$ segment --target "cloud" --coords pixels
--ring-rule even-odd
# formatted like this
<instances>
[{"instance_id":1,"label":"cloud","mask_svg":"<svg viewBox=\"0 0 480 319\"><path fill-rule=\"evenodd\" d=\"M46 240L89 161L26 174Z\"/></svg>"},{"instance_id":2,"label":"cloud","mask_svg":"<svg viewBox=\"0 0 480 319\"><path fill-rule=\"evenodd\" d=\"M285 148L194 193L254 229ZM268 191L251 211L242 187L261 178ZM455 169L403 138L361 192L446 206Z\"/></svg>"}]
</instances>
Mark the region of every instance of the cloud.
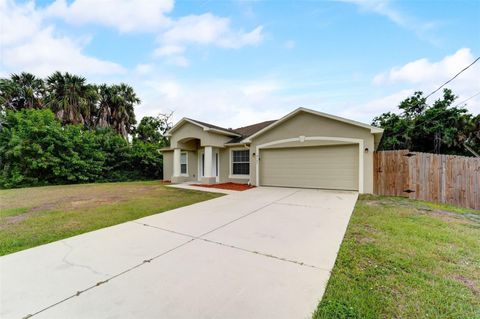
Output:
<instances>
[{"instance_id":1,"label":"cloud","mask_svg":"<svg viewBox=\"0 0 480 319\"><path fill-rule=\"evenodd\" d=\"M374 100L367 103L362 106L362 111L368 112L377 106L384 104L386 110L391 110L392 105L397 106L402 100L410 95L415 91L423 91L425 95L431 92L450 79L461 70L472 63L476 57L469 48L463 48L456 51L454 54L446 56L438 61L431 61L425 58L418 59L407 63L405 65L393 67L389 70L376 75L373 79L376 89L391 90L396 88L397 91L381 99ZM480 92L480 63L477 62L447 85L444 87L452 89L453 93L458 95L457 104L471 97ZM480 114L480 95L466 101L467 109L474 114ZM442 89L429 98L429 103L442 96Z\"/></svg>"},{"instance_id":2,"label":"cloud","mask_svg":"<svg viewBox=\"0 0 480 319\"><path fill-rule=\"evenodd\" d=\"M352 107L350 103L338 108L342 109L338 115L348 118L356 118L362 121L369 123L375 117L385 112L391 112L398 113L398 109L397 107L401 101L410 96L414 93L414 89L404 89L385 96L373 99L363 103L359 103Z\"/></svg>"},{"instance_id":3,"label":"cloud","mask_svg":"<svg viewBox=\"0 0 480 319\"><path fill-rule=\"evenodd\" d=\"M74 72L84 74L99 74L104 75L121 73L126 71L121 65L108 61L101 60L82 53L83 47L89 42L84 39L73 39L66 36L57 36L53 26L46 26L43 17L35 7L33 2L18 4L9 0L0 0L0 21L5 22L5 28L0 29L0 35L2 50L2 58L0 62L2 73L26 71L41 76L45 76L56 70Z\"/></svg>"},{"instance_id":4,"label":"cloud","mask_svg":"<svg viewBox=\"0 0 480 319\"><path fill-rule=\"evenodd\" d=\"M21 41L33 37L40 27L41 21L41 16L36 12L34 2L28 2L21 6L16 6L14 2L10 0L0 0L0 19L1 23L0 36L0 43L2 47L13 45Z\"/></svg>"},{"instance_id":5,"label":"cloud","mask_svg":"<svg viewBox=\"0 0 480 319\"><path fill-rule=\"evenodd\" d=\"M154 52L154 56L159 57L183 54L185 50L185 47L177 45L165 45L165 46L157 48Z\"/></svg>"},{"instance_id":6,"label":"cloud","mask_svg":"<svg viewBox=\"0 0 480 319\"><path fill-rule=\"evenodd\" d=\"M325 99L322 94L316 91L309 94L283 94L284 85L274 78L264 78L245 80L224 79L208 80L201 83L178 79L158 77L147 81L141 79L134 85L142 99L142 104L136 111L139 118L143 116L174 111L175 122L183 117L189 117L226 127L238 127L266 120L278 119L299 106L311 107L321 111L338 114L338 110L325 107ZM358 113L354 118L358 118Z\"/></svg>"},{"instance_id":7,"label":"cloud","mask_svg":"<svg viewBox=\"0 0 480 319\"><path fill-rule=\"evenodd\" d=\"M66 22L77 25L92 24L102 25L115 28L121 32L144 31L157 31L159 28L168 26L172 20L164 15L172 11L174 4L174 0L105 0L101 1L95 0L76 0L69 4L64 0L57 0L45 9L46 15L52 17L58 17L63 18Z\"/></svg>"},{"instance_id":8,"label":"cloud","mask_svg":"<svg viewBox=\"0 0 480 319\"><path fill-rule=\"evenodd\" d=\"M403 82L414 83L436 82L445 81L452 77L462 69L470 64L476 59L469 48L462 48L453 54L445 57L441 60L437 62L430 62L427 58L422 58L408 63L399 67L394 67L387 72L379 74L374 77L374 83L379 84ZM474 66L468 70L458 78L458 81L465 82L478 82L478 76L479 66Z\"/></svg>"},{"instance_id":9,"label":"cloud","mask_svg":"<svg viewBox=\"0 0 480 319\"><path fill-rule=\"evenodd\" d=\"M209 13L200 15L192 15L183 17L176 21L172 27L160 36L160 42L170 44L192 43L199 44L212 44L224 48L239 48L246 45L258 44L262 39L262 25L249 32L237 31L233 31L230 26L230 19L216 16Z\"/></svg>"},{"instance_id":10,"label":"cloud","mask_svg":"<svg viewBox=\"0 0 480 319\"><path fill-rule=\"evenodd\" d=\"M154 55L158 57L169 56L177 56L176 60L183 62L176 65L185 66L186 59L181 55L185 52L187 45L212 45L220 48L233 49L237 49L246 46L259 44L263 39L262 26L258 26L252 30L247 32L240 30L232 30L230 19L216 16L210 13L206 13L201 15L191 15L180 18L172 22L171 26L157 37L161 46L154 51Z\"/></svg>"},{"instance_id":11,"label":"cloud","mask_svg":"<svg viewBox=\"0 0 480 319\"><path fill-rule=\"evenodd\" d=\"M74 25L96 24L114 28L121 32L139 32L157 34L159 46L153 53L153 57L171 57L165 62L184 67L189 65L189 61L183 55L188 45L210 45L222 48L237 49L249 45L259 44L263 39L262 26L258 26L251 31L235 30L231 27L231 22L229 18L221 17L208 13L197 15L189 15L177 18L167 16L173 9L175 0L107 0L103 1L91 0L75 0L69 4L66 0L57 0L43 9L43 15L50 18L54 17L63 19L67 23Z\"/></svg>"},{"instance_id":12,"label":"cloud","mask_svg":"<svg viewBox=\"0 0 480 319\"><path fill-rule=\"evenodd\" d=\"M134 72L140 75L144 75L149 74L154 70L154 66L151 64L139 64L135 67Z\"/></svg>"},{"instance_id":13,"label":"cloud","mask_svg":"<svg viewBox=\"0 0 480 319\"><path fill-rule=\"evenodd\" d=\"M408 30L415 32L415 34L421 38L423 38L436 45L439 41L431 33L437 26L437 22L427 21L420 21L413 17L409 16L392 6L392 0L337 0L335 1L353 4L359 7L363 11L376 13L387 18L397 25Z\"/></svg>"}]
</instances>

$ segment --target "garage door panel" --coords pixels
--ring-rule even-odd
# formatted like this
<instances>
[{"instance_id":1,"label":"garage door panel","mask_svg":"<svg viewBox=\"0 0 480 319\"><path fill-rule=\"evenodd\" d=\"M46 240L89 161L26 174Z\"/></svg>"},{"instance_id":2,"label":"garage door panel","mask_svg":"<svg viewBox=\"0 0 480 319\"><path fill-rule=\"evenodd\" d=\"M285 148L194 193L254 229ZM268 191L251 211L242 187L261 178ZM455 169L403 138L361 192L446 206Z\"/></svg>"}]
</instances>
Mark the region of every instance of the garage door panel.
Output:
<instances>
[{"instance_id":1,"label":"garage door panel","mask_svg":"<svg viewBox=\"0 0 480 319\"><path fill-rule=\"evenodd\" d=\"M270 149L264 149L260 151L261 156L260 165L260 184L267 186L280 186L322 188L335 189L358 190L358 145L327 146L298 148Z\"/></svg>"}]
</instances>

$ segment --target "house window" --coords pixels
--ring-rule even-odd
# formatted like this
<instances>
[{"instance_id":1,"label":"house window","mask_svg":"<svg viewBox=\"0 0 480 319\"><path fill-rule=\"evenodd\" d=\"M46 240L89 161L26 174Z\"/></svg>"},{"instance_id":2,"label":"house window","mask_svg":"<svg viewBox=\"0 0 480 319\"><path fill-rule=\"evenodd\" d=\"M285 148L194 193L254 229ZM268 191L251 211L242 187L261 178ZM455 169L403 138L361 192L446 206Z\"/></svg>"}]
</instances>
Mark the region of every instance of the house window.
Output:
<instances>
[{"instance_id":1,"label":"house window","mask_svg":"<svg viewBox=\"0 0 480 319\"><path fill-rule=\"evenodd\" d=\"M188 169L188 157L186 152L182 152L180 156L180 173L183 175L187 175Z\"/></svg>"},{"instance_id":2,"label":"house window","mask_svg":"<svg viewBox=\"0 0 480 319\"><path fill-rule=\"evenodd\" d=\"M249 175L249 150L233 150L232 153L232 174L235 175Z\"/></svg>"}]
</instances>

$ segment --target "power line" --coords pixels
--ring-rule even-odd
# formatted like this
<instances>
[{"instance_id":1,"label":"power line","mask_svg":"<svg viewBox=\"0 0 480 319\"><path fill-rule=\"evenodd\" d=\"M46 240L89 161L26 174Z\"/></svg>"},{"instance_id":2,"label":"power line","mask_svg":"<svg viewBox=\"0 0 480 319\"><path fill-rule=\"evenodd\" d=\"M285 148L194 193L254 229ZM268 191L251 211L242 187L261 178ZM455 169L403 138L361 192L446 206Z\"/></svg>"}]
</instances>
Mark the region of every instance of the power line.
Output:
<instances>
[{"instance_id":1,"label":"power line","mask_svg":"<svg viewBox=\"0 0 480 319\"><path fill-rule=\"evenodd\" d=\"M426 96L425 99L426 99L438 91L453 80L469 68L479 60L480 60L480 57L479 57L476 59L469 65L463 69L454 76L439 87L435 90Z\"/></svg>"},{"instance_id":2,"label":"power line","mask_svg":"<svg viewBox=\"0 0 480 319\"><path fill-rule=\"evenodd\" d=\"M456 105L455 106L455 107L459 106L464 103L479 95L480 95L480 90L479 92L460 102Z\"/></svg>"}]
</instances>

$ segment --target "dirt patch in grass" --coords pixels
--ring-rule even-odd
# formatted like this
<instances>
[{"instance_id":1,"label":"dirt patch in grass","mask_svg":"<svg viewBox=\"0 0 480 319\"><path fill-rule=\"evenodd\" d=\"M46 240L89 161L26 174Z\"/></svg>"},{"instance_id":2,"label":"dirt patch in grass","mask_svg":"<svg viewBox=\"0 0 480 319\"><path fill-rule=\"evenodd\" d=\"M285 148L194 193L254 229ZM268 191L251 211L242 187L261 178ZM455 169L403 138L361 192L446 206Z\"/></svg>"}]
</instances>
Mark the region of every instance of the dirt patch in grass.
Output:
<instances>
[{"instance_id":1,"label":"dirt patch in grass","mask_svg":"<svg viewBox=\"0 0 480 319\"><path fill-rule=\"evenodd\" d=\"M478 285L479 283L474 281L474 280L467 278L461 275L457 275L459 276L454 277L454 279L468 287L475 295L480 296L480 288Z\"/></svg>"}]
</instances>

